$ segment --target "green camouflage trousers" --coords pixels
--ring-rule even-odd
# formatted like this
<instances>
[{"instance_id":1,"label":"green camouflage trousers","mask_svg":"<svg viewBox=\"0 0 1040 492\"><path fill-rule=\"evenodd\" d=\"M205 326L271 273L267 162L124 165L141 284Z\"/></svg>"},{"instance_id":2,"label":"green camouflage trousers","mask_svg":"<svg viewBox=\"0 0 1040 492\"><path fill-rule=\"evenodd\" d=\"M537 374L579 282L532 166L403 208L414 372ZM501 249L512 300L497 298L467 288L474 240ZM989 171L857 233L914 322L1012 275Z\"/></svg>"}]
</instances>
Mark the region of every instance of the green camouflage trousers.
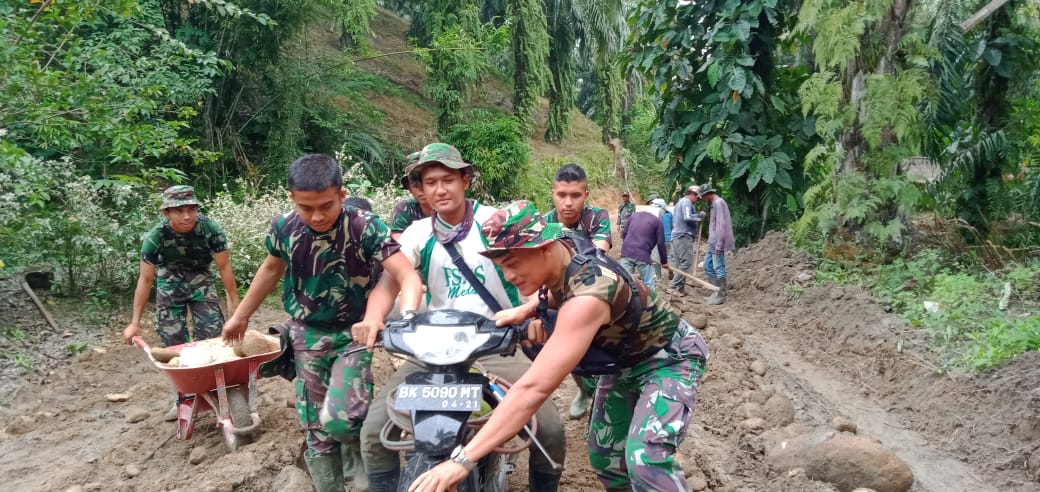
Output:
<instances>
[{"instance_id":1,"label":"green camouflage trousers","mask_svg":"<svg viewBox=\"0 0 1040 492\"><path fill-rule=\"evenodd\" d=\"M708 356L706 343L699 333L683 321L669 345L646 360L619 373L600 377L593 406L588 437L590 462L602 485L610 490L631 488L636 491L687 491L687 483L680 463L675 461L675 453L685 433L686 427L695 407L698 385L703 374Z\"/></svg>"},{"instance_id":2,"label":"green camouflage trousers","mask_svg":"<svg viewBox=\"0 0 1040 492\"><path fill-rule=\"evenodd\" d=\"M366 351L340 356L350 348L356 348L348 331L329 332L307 327L298 321L292 319L289 323L297 376L295 383L297 398L296 407L300 421L307 434L307 457L339 453L340 442L350 443L358 441L362 424L367 414L372 395L373 377L371 371L372 354Z\"/></svg>"},{"instance_id":3,"label":"green camouflage trousers","mask_svg":"<svg viewBox=\"0 0 1040 492\"><path fill-rule=\"evenodd\" d=\"M178 345L194 340L202 340L220 336L225 320L213 287L213 276L209 271L191 272L177 272L163 271L156 283L156 330L164 346ZM187 319L190 310L193 323L193 331L189 334Z\"/></svg>"}]
</instances>

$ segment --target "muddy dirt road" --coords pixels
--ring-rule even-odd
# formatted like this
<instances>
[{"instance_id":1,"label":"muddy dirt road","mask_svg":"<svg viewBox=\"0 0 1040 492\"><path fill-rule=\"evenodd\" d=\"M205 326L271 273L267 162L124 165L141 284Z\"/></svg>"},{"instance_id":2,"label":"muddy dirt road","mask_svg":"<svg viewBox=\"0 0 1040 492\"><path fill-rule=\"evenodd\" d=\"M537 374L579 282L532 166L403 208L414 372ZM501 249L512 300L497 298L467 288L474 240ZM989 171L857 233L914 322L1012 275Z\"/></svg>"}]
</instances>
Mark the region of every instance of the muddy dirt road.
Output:
<instances>
[{"instance_id":1,"label":"muddy dirt road","mask_svg":"<svg viewBox=\"0 0 1040 492\"><path fill-rule=\"evenodd\" d=\"M706 308L695 290L675 302L691 322L702 327L712 351L697 410L679 454L695 491L790 490L827 491L869 487L878 491L899 490L931 491L1040 490L1040 353L1031 353L993 373L973 378L938 374L920 335L887 313L862 289L813 285L811 260L792 251L782 235L775 234L728 259L731 294L726 306ZM199 420L192 440L173 439L174 425L161 420L172 400L172 387L137 348L120 344L117 321L86 352L31 371L17 371L7 359L0 375L0 473L3 490L309 490L309 480L298 466L301 438L294 410L285 404L293 399L292 385L280 379L261 380L262 432L256 441L228 454L210 415ZM599 490L587 462L583 420L568 422L569 455L561 491ZM553 399L564 412L575 388L568 379ZM282 314L266 308L253 320L256 328L280 321ZM377 381L390 370L388 357L377 356ZM107 393L129 393L128 402L109 403ZM514 474L513 489L524 490L525 470Z\"/></svg>"}]
</instances>

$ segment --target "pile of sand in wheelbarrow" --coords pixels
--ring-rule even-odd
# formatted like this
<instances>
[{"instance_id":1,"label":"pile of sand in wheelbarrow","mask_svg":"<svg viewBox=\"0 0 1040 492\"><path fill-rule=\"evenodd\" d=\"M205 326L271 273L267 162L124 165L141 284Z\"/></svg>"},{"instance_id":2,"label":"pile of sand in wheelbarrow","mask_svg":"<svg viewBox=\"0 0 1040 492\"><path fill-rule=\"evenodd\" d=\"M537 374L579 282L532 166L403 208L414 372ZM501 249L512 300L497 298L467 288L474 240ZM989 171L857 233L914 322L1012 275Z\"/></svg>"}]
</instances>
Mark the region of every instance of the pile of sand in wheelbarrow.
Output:
<instances>
[{"instance_id":1,"label":"pile of sand in wheelbarrow","mask_svg":"<svg viewBox=\"0 0 1040 492\"><path fill-rule=\"evenodd\" d=\"M151 354L154 359L170 367L198 367L271 352L280 349L280 343L278 339L249 329L242 339L229 346L220 338L215 338L196 342L192 345L183 347L179 351L163 348L151 348Z\"/></svg>"}]
</instances>

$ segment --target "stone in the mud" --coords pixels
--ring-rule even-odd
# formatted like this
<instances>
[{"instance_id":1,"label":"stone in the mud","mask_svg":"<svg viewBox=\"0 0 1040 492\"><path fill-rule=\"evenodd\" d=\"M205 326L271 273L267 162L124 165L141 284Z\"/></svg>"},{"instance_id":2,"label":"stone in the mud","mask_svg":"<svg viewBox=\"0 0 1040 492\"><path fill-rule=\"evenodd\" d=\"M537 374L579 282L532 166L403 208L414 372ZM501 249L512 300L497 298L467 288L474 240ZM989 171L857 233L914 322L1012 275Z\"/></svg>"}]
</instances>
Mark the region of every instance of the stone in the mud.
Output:
<instances>
[{"instance_id":1,"label":"stone in the mud","mask_svg":"<svg viewBox=\"0 0 1040 492\"><path fill-rule=\"evenodd\" d=\"M129 464L124 467L123 471L124 475L130 478L134 478L139 475L140 475L142 471L138 465L134 464Z\"/></svg>"},{"instance_id":2,"label":"stone in the mud","mask_svg":"<svg viewBox=\"0 0 1040 492\"><path fill-rule=\"evenodd\" d=\"M126 416L126 422L131 423L137 423L141 422L145 420L149 417L150 413L146 410L142 408L132 408L127 411Z\"/></svg>"},{"instance_id":3,"label":"stone in the mud","mask_svg":"<svg viewBox=\"0 0 1040 492\"><path fill-rule=\"evenodd\" d=\"M271 490L276 490L286 492L309 492L314 490L310 479L306 472L295 466L286 466L276 475L271 485Z\"/></svg>"},{"instance_id":4,"label":"stone in the mud","mask_svg":"<svg viewBox=\"0 0 1040 492\"><path fill-rule=\"evenodd\" d=\"M743 343L743 339L731 333L728 333L722 336L722 340L723 344L732 348L737 348L741 347Z\"/></svg>"},{"instance_id":5,"label":"stone in the mud","mask_svg":"<svg viewBox=\"0 0 1040 492\"><path fill-rule=\"evenodd\" d=\"M831 483L841 490L852 490L859 487L870 488L878 492L907 492L913 484L914 476L908 465L890 450L869 439L851 434L830 432L813 434L782 441L767 451L767 463L778 469L804 468L809 478Z\"/></svg>"},{"instance_id":6,"label":"stone in the mud","mask_svg":"<svg viewBox=\"0 0 1040 492\"><path fill-rule=\"evenodd\" d=\"M813 281L813 274L810 272L801 272L795 277L795 281L799 283L807 283Z\"/></svg>"},{"instance_id":7,"label":"stone in the mud","mask_svg":"<svg viewBox=\"0 0 1040 492\"><path fill-rule=\"evenodd\" d=\"M784 427L793 422L795 415L795 410L793 402L788 398L779 394L773 394L762 407L764 414L764 418L768 425L772 428Z\"/></svg>"},{"instance_id":8,"label":"stone in the mud","mask_svg":"<svg viewBox=\"0 0 1040 492\"><path fill-rule=\"evenodd\" d=\"M794 468L790 470L789 469L788 473L788 477L794 477L803 476L807 473L806 472L804 468Z\"/></svg>"},{"instance_id":9,"label":"stone in the mud","mask_svg":"<svg viewBox=\"0 0 1040 492\"><path fill-rule=\"evenodd\" d=\"M195 447L191 452L189 456L189 463L193 465L197 465L203 462L207 457L207 452L205 448L201 447Z\"/></svg>"},{"instance_id":10,"label":"stone in the mud","mask_svg":"<svg viewBox=\"0 0 1040 492\"><path fill-rule=\"evenodd\" d=\"M750 398L751 402L761 405L765 404L766 401L775 394L775 389L771 386L763 385L758 391L754 392Z\"/></svg>"},{"instance_id":11,"label":"stone in the mud","mask_svg":"<svg viewBox=\"0 0 1040 492\"><path fill-rule=\"evenodd\" d=\"M753 360L749 365L749 370L756 375L760 376L764 376L766 372L766 365L763 361L759 360Z\"/></svg>"},{"instance_id":12,"label":"stone in the mud","mask_svg":"<svg viewBox=\"0 0 1040 492\"><path fill-rule=\"evenodd\" d=\"M758 418L763 418L764 414L763 410L761 406L757 404L752 402L744 403L740 408L740 413L743 417L747 419Z\"/></svg>"},{"instance_id":13,"label":"stone in the mud","mask_svg":"<svg viewBox=\"0 0 1040 492\"><path fill-rule=\"evenodd\" d=\"M858 433L858 428L856 424L849 420L839 416L833 419L831 424L832 428L840 432L848 432L854 434Z\"/></svg>"},{"instance_id":14,"label":"stone in the mud","mask_svg":"<svg viewBox=\"0 0 1040 492\"><path fill-rule=\"evenodd\" d=\"M750 418L743 421L738 424L738 428L742 433L746 433L750 432L764 430L766 423L762 418Z\"/></svg>"},{"instance_id":15,"label":"stone in the mud","mask_svg":"<svg viewBox=\"0 0 1040 492\"><path fill-rule=\"evenodd\" d=\"M687 483L690 489L695 492L699 492L706 489L708 485L705 479L701 477L697 476L687 477Z\"/></svg>"},{"instance_id":16,"label":"stone in the mud","mask_svg":"<svg viewBox=\"0 0 1040 492\"><path fill-rule=\"evenodd\" d=\"M690 325L699 330L702 330L707 327L708 323L706 315L701 314L699 315L688 315L684 318L690 323Z\"/></svg>"},{"instance_id":17,"label":"stone in the mud","mask_svg":"<svg viewBox=\"0 0 1040 492\"><path fill-rule=\"evenodd\" d=\"M75 485L65 490L64 492L83 492L83 487L79 485Z\"/></svg>"},{"instance_id":18,"label":"stone in the mud","mask_svg":"<svg viewBox=\"0 0 1040 492\"><path fill-rule=\"evenodd\" d=\"M102 491L104 487L102 483L91 482L93 483L88 483L83 486L84 492L97 492Z\"/></svg>"},{"instance_id":19,"label":"stone in the mud","mask_svg":"<svg viewBox=\"0 0 1040 492\"><path fill-rule=\"evenodd\" d=\"M18 435L23 434L32 430L36 421L32 416L26 415L21 415L12 419L4 429L7 434L14 435Z\"/></svg>"},{"instance_id":20,"label":"stone in the mud","mask_svg":"<svg viewBox=\"0 0 1040 492\"><path fill-rule=\"evenodd\" d=\"M130 396L128 393L110 393L105 395L105 399L110 402L124 402L129 400Z\"/></svg>"},{"instance_id":21,"label":"stone in the mud","mask_svg":"<svg viewBox=\"0 0 1040 492\"><path fill-rule=\"evenodd\" d=\"M1038 449L1033 451L1026 463L1028 472L1030 479L1036 481L1040 480L1040 449Z\"/></svg>"}]
</instances>

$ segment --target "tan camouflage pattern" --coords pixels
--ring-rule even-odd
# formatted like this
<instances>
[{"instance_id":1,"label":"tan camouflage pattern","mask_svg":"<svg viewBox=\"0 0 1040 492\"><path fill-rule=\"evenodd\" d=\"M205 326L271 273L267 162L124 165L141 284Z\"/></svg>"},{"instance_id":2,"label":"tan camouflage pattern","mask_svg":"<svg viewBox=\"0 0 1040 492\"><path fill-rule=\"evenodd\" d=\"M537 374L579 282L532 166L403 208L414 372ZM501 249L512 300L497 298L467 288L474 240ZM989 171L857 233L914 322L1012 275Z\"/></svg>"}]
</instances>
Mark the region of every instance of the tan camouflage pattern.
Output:
<instances>
[{"instance_id":1,"label":"tan camouflage pattern","mask_svg":"<svg viewBox=\"0 0 1040 492\"><path fill-rule=\"evenodd\" d=\"M186 205L201 205L196 196L193 187L185 185L177 185L167 188L163 193L163 202L160 209L174 208Z\"/></svg>"},{"instance_id":2,"label":"tan camouflage pattern","mask_svg":"<svg viewBox=\"0 0 1040 492\"><path fill-rule=\"evenodd\" d=\"M590 296L607 302L610 306L610 323L600 328L591 344L615 355L626 365L635 357L665 346L672 337L680 320L679 314L666 300L637 280L636 284L644 307L637 334L627 351L623 346L626 333L632 326L627 312L631 290L622 278L612 271L592 262L587 262L577 268L566 284L561 284L550 288L553 297L561 307L570 300L578 296Z\"/></svg>"},{"instance_id":3,"label":"tan camouflage pattern","mask_svg":"<svg viewBox=\"0 0 1040 492\"><path fill-rule=\"evenodd\" d=\"M482 232L488 242L488 249L480 253L490 258L494 258L505 254L508 250L518 248L533 248L562 237L563 227L560 223L548 223L537 211L533 203L525 200L521 200L512 203L496 212L482 224Z\"/></svg>"}]
</instances>

